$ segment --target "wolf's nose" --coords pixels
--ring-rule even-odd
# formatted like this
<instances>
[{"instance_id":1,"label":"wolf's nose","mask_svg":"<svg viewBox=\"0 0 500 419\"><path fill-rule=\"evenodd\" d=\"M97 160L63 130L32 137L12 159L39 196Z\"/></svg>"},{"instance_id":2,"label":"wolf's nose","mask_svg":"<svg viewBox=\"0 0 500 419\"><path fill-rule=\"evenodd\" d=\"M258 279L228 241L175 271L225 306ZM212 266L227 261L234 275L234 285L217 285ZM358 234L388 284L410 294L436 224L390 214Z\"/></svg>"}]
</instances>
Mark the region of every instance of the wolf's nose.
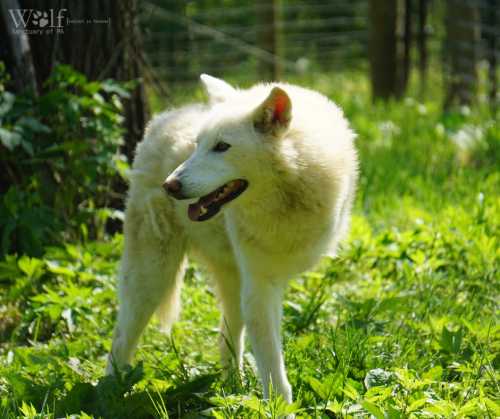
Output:
<instances>
[{"instance_id":1,"label":"wolf's nose","mask_svg":"<svg viewBox=\"0 0 500 419\"><path fill-rule=\"evenodd\" d=\"M183 197L181 190L182 190L182 184L178 179L174 178L175 179L168 180L164 182L163 186L167 193L171 196L177 199L182 199Z\"/></svg>"}]
</instances>

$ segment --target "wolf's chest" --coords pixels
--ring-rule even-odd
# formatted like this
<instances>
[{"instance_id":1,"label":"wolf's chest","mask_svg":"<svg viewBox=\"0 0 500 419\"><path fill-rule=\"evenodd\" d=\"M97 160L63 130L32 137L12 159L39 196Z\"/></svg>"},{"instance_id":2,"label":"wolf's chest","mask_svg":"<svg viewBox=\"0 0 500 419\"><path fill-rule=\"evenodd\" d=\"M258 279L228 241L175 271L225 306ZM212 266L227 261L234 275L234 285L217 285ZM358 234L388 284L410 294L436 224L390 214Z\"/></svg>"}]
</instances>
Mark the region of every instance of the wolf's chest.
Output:
<instances>
[{"instance_id":1,"label":"wolf's chest","mask_svg":"<svg viewBox=\"0 0 500 419\"><path fill-rule=\"evenodd\" d=\"M325 219L320 219L312 217L308 217L281 219L267 219L263 217L256 219L247 219L243 223L243 217L230 223L230 228L235 229L232 242L237 246L244 246L250 253L263 260L267 258L274 260L281 260L283 264L299 265L302 269L306 269L325 253L332 236L331 220Z\"/></svg>"}]
</instances>

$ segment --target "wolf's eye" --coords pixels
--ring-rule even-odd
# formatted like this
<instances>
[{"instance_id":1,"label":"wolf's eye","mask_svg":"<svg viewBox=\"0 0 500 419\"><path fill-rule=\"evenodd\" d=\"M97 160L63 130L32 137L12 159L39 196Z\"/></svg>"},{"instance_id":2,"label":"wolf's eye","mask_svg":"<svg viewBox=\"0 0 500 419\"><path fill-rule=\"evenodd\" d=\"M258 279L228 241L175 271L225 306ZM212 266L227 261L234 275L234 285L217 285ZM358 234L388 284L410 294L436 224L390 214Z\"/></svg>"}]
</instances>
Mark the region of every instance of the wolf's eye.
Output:
<instances>
[{"instance_id":1,"label":"wolf's eye","mask_svg":"<svg viewBox=\"0 0 500 419\"><path fill-rule=\"evenodd\" d=\"M217 152L224 152L228 150L231 146L231 145L222 141L221 141L217 143L212 150L212 151Z\"/></svg>"}]
</instances>

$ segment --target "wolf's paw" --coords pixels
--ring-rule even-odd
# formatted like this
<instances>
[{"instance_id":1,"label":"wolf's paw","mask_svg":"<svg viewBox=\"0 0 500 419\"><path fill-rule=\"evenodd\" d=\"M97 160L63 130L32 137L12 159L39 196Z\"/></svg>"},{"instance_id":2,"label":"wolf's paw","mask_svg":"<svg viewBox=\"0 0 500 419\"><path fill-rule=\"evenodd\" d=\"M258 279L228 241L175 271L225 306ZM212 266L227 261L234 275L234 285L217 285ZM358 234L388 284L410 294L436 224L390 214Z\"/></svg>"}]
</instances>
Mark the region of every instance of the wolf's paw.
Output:
<instances>
[{"instance_id":1,"label":"wolf's paw","mask_svg":"<svg viewBox=\"0 0 500 419\"><path fill-rule=\"evenodd\" d=\"M47 12L43 11L34 11L32 17L32 21L33 25L43 28L49 23L48 14Z\"/></svg>"}]
</instances>

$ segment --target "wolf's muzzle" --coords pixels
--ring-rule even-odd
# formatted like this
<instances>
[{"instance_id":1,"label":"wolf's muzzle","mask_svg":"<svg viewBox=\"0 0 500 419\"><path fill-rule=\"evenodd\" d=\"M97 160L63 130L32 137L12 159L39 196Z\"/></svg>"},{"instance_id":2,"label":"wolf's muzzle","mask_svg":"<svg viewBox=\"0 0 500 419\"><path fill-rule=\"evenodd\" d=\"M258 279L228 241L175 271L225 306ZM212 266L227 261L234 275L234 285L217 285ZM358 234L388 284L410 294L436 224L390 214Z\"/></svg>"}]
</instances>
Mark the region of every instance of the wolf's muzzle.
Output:
<instances>
[{"instance_id":1,"label":"wolf's muzzle","mask_svg":"<svg viewBox=\"0 0 500 419\"><path fill-rule=\"evenodd\" d=\"M169 195L175 198L176 199L186 199L182 191L182 183L176 178L172 178L174 179L168 179L163 183L163 187L167 193Z\"/></svg>"}]
</instances>

